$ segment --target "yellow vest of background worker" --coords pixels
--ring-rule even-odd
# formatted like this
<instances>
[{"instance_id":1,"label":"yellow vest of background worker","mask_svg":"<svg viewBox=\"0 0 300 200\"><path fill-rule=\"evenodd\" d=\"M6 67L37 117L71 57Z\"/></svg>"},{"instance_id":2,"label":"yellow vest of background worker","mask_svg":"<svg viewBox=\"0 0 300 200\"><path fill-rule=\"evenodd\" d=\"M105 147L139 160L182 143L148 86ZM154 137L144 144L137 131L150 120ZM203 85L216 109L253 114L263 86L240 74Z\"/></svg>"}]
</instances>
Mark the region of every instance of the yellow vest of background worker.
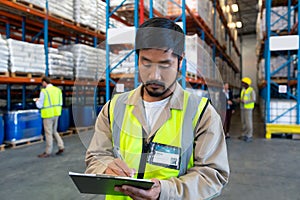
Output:
<instances>
[{"instance_id":1,"label":"yellow vest of background worker","mask_svg":"<svg viewBox=\"0 0 300 200\"><path fill-rule=\"evenodd\" d=\"M47 89L42 89L42 91L44 94L44 102L43 107L41 110L41 117L44 118L49 118L62 115L61 114L62 108L62 94L61 90L57 87L53 86L49 87L45 88Z\"/></svg>"},{"instance_id":2,"label":"yellow vest of background worker","mask_svg":"<svg viewBox=\"0 0 300 200\"><path fill-rule=\"evenodd\" d=\"M252 99L251 97L253 90L253 88L249 86L245 91L244 87L241 92L241 100L244 100L242 101L246 102ZM249 102L251 103L246 103L243 104L245 109L254 109L254 107L255 103L253 102Z\"/></svg>"},{"instance_id":3,"label":"yellow vest of background worker","mask_svg":"<svg viewBox=\"0 0 300 200\"><path fill-rule=\"evenodd\" d=\"M208 102L208 98L202 98L192 95L185 91L183 109L171 109L170 112L171 116L157 131L155 135L151 138L148 144L145 139L147 136L141 124L138 120L132 113L135 106L124 103L132 95L134 91L115 96L111 101L109 109L110 120L110 124L112 132L114 153L119 155L127 164L131 168L136 169L140 174L136 174L134 178L142 178L147 179L156 178L162 180L168 179L172 177L177 177L185 174L188 169L194 166L193 153L194 133L194 129L202 113ZM115 196L107 195L105 199L131 199L130 197L124 196ZM160 161L164 160L160 155L166 155L170 162L166 163Z\"/></svg>"}]
</instances>

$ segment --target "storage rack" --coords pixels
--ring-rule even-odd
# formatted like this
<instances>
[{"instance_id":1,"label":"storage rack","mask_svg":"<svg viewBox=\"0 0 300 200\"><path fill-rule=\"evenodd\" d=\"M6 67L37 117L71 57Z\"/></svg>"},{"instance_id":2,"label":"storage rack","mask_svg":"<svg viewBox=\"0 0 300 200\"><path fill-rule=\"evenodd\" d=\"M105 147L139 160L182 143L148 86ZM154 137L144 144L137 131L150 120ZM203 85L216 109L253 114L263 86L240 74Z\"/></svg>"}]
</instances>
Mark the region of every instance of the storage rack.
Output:
<instances>
[{"instance_id":1,"label":"storage rack","mask_svg":"<svg viewBox=\"0 0 300 200\"><path fill-rule=\"evenodd\" d=\"M300 36L299 21L300 17L298 12L297 22L292 27L291 20L291 13L300 8L300 2L289 0L286 1L268 0L263 1L262 9L265 8L266 12L266 33L263 42L261 46L261 50L264 49L263 53L260 54L258 59L265 58L265 86L262 90L263 97L265 101L265 115L266 133L265 137L269 140L272 136L272 134L280 133L300 133L300 94L299 96L300 88L300 83L299 76L300 64L297 60L299 57L299 50L277 51L270 51L270 37L274 36L295 35ZM272 97L283 99L293 99L296 101L296 105L286 109L272 119L271 118L271 110L270 103ZM285 63L275 69L271 73L271 55L285 55L287 58ZM277 123L276 121L284 118L286 114L291 112L296 110L296 124ZM287 13L279 13L271 9L279 6L287 6ZM278 87L283 84L287 86L287 93L284 95L278 93ZM274 30L273 27L276 23L283 21L288 25L279 29ZM277 78L275 76L281 69L286 69L287 73L285 77ZM296 73L294 79L291 75L291 71L295 70L291 68L293 62L297 62ZM280 18L271 24L271 16L272 12ZM297 58L293 57L292 53L296 54ZM294 87L295 92L291 91Z\"/></svg>"},{"instance_id":2,"label":"storage rack","mask_svg":"<svg viewBox=\"0 0 300 200\"><path fill-rule=\"evenodd\" d=\"M83 27L73 22L73 21L49 14L48 7L48 1L46 1L45 8L40 8L23 2L19 2L14 0L15 1L0 1L0 33L5 34L7 39L11 38L24 41L44 44L45 52L46 68L45 75L48 76L48 46L57 47L58 44L66 44L71 42L80 43L84 43L96 47L98 42L105 40L105 34L91 28ZM26 106L26 100L34 93L36 93L39 86L28 94L29 92L25 87L29 85L39 85L41 81L41 78L13 77L0 77L0 84L6 84L7 88L6 92L7 98L7 111L11 110L11 94L13 94L11 87L13 85L22 85L22 90L21 94L23 110ZM71 80L51 80L56 85L62 86L65 96L72 96L72 86L75 92L78 92L86 94L84 89L81 91L77 91L86 86L89 87L104 87L104 83L100 83L97 81L92 80L84 81L76 81L76 85L74 86L75 81ZM60 37L61 41L56 41L53 37ZM94 97L96 103L98 94L98 92ZM85 94L82 101L85 102Z\"/></svg>"},{"instance_id":3,"label":"storage rack","mask_svg":"<svg viewBox=\"0 0 300 200\"><path fill-rule=\"evenodd\" d=\"M182 5L178 5L182 10L181 16L165 16L176 21L182 21L184 26L183 28L185 33L189 32L198 33L201 39L211 46L213 50L213 59L218 56L225 60L235 73L238 74L240 73L240 67L237 66L241 64L241 62L235 64L231 58L231 54L234 49L241 60L241 54L237 44L236 44L227 24L227 21L221 8L218 0L211 0L213 4L214 8L214 28L217 20L221 20L221 21L225 28L225 39L229 44L229 48L222 46L216 38L216 30L211 30L204 21L198 14L193 13L189 7L185 4L185 0L181 0ZM185 88L185 82L188 82L192 84L196 87L205 88L204 85L208 82L213 85L213 81L208 80L204 81L202 78L192 79L186 76L186 72L185 63L183 63L183 67L181 73L182 75L181 79L183 88ZM110 79L111 68L109 58L109 46L106 42L106 57L106 71L106 101L110 99L111 95L110 88L110 83L116 83ZM140 19L144 20L144 8L142 3L140 3L144 1L135 1L133 18L134 24L133 24L136 28L138 25L138 10L140 10ZM121 7L126 0L124 0L121 4L112 11L111 10L109 1L107 1L107 6L106 33L108 33L109 23L109 19L111 15ZM152 6L154 2L151 0L149 4L150 4L150 10L145 12L148 14L150 19L153 16L163 16L155 11ZM135 86L137 86L137 58L136 56L135 73L134 77ZM220 19L215 18L218 11ZM176 4L176 2L172 1L171 2Z\"/></svg>"},{"instance_id":4,"label":"storage rack","mask_svg":"<svg viewBox=\"0 0 300 200\"><path fill-rule=\"evenodd\" d=\"M87 28L79 26L68 20L49 15L47 11L38 9L21 4L16 1L1 1L0 6L5 9L0 10L4 17L0 19L1 25L3 25L0 30L5 33L9 37L25 41L36 41L36 43L45 43L45 49L49 48L47 44L54 46L60 42L64 44L72 42L78 43L83 42L92 46L96 46L98 42L103 41L107 35ZM176 21L187 21L183 23L185 31L197 33L200 35L201 39L211 46L213 50L213 58L218 56L225 60L232 69L238 74L240 70L238 66L241 63L234 63L231 57L231 53L234 49L240 58L239 50L227 25L227 22L219 3L219 0L212 0L214 7L214 11L219 13L221 20L225 27L225 34L226 42L230 43L229 48L222 46L216 38L216 30L211 30L200 16L194 13L185 4L184 0L181 6L182 12L182 16L166 16L172 18ZM0 79L0 84L7 84L7 108L10 110L11 99L10 94L12 94L11 89L11 85L15 84L23 86L22 93L22 97L23 107L25 107L26 101L31 94L27 94L26 85L37 85L41 82L39 78L19 78L8 77ZM86 86L94 87L94 105L97 106L97 97L105 91L106 96L106 100L110 98L110 90L115 84L110 75L109 67L107 68L106 75L106 83L95 81L83 82L79 82L74 91L82 89ZM138 16L138 9L141 22L145 17L160 16L162 15L152 8L152 1L150 1L150 7L149 11L143 9L142 2L135 1L135 11L135 16ZM183 68L181 80L184 86L187 81L197 88L199 86L203 89L205 84L211 80L204 80L200 78L194 79L185 76L185 68ZM66 92L66 96L72 93L72 88L75 82L71 80L53 80L53 84L62 86ZM112 18L116 19L127 25L133 25L116 15L110 10L109 1L107 1L107 19ZM51 39L55 36L63 38L62 42ZM137 69L134 78L137 84ZM106 20L106 27L108 27L109 20ZM17 34L12 34L15 32L20 32L21 36ZM214 19L214 25L217 19L215 14ZM134 24L136 27L138 23L137 19ZM82 101L86 101L84 96ZM6 12L11 10L12 13ZM106 91L102 90L106 87ZM47 69L45 73L47 75Z\"/></svg>"},{"instance_id":5,"label":"storage rack","mask_svg":"<svg viewBox=\"0 0 300 200\"><path fill-rule=\"evenodd\" d=\"M136 0L134 4L133 10L126 10L130 13L125 16L128 19L125 21L130 21L134 23L130 25L138 29L139 23L143 22L145 17L151 18L154 16L163 16L153 8L153 0L149 0L149 10L144 9L144 1ZM133 50L117 63L116 66L111 66L110 61L110 45L106 42L106 101L108 101L111 97L111 90L110 85L116 83L111 77L111 73L113 69L114 69L124 61L130 54L134 53L135 57L135 64L134 83L134 87L138 87L138 77L137 56ZM113 9L110 6L110 0L106 1L107 5L106 10L106 40L108 42L109 33L108 29L110 28L110 17L120 9L126 1L126 0L123 1L117 6ZM174 20L174 21L182 20L183 24L183 29L184 33L186 32L185 13L185 0L182 0L182 5L178 5L183 11L181 16ZM183 62L182 74L185 74L185 60ZM185 76L181 78L183 87L185 87ZM115 19L119 19L116 16ZM118 14L121 15L123 14Z\"/></svg>"}]
</instances>

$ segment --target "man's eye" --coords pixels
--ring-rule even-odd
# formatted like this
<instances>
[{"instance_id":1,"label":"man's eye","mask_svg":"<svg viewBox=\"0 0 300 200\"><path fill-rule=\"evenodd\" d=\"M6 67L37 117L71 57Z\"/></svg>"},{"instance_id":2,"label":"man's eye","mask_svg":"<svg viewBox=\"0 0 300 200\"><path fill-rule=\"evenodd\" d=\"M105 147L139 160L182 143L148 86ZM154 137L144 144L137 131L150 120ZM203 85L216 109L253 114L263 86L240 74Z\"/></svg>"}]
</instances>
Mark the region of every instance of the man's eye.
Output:
<instances>
[{"instance_id":1,"label":"man's eye","mask_svg":"<svg viewBox=\"0 0 300 200\"><path fill-rule=\"evenodd\" d=\"M151 67L151 64L147 63L142 65L145 67Z\"/></svg>"},{"instance_id":2,"label":"man's eye","mask_svg":"<svg viewBox=\"0 0 300 200\"><path fill-rule=\"evenodd\" d=\"M168 63L164 64L159 64L159 67L162 68L169 68L171 65Z\"/></svg>"}]
</instances>

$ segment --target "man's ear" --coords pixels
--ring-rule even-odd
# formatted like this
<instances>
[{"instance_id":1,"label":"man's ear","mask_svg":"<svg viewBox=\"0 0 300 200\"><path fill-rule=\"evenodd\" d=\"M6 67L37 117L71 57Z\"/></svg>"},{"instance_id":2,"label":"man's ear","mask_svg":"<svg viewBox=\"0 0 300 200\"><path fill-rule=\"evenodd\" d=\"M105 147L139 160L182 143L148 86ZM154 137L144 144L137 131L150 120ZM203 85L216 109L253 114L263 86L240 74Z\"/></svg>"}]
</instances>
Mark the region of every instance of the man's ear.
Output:
<instances>
[{"instance_id":1,"label":"man's ear","mask_svg":"<svg viewBox=\"0 0 300 200\"><path fill-rule=\"evenodd\" d=\"M179 59L178 68L178 72L182 67L182 62L185 55L185 53L182 53L181 57Z\"/></svg>"}]
</instances>

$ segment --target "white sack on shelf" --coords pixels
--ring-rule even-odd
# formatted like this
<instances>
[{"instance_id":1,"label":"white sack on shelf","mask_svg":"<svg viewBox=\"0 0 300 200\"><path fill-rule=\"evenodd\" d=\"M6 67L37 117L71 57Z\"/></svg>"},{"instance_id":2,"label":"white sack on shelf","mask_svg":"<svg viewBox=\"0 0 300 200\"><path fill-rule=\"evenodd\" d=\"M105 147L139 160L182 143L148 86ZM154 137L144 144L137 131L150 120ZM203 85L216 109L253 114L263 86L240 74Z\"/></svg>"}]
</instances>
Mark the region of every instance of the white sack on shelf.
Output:
<instances>
[{"instance_id":1,"label":"white sack on shelf","mask_svg":"<svg viewBox=\"0 0 300 200\"><path fill-rule=\"evenodd\" d=\"M0 34L0 72L8 72L8 68L9 54L8 45L6 40L2 39L2 37Z\"/></svg>"},{"instance_id":2,"label":"white sack on shelf","mask_svg":"<svg viewBox=\"0 0 300 200\"><path fill-rule=\"evenodd\" d=\"M75 78L80 78L97 79L101 78L105 72L106 63L105 50L100 49L81 44L74 44L72 45L67 45L59 47L60 50L69 51L73 53L74 57L74 74Z\"/></svg>"},{"instance_id":3,"label":"white sack on shelf","mask_svg":"<svg viewBox=\"0 0 300 200\"><path fill-rule=\"evenodd\" d=\"M10 56L9 55L10 65L10 71L13 72L37 73L45 73L46 66L45 65L45 56L44 45L28 43L27 42L19 41L11 39L8 39L8 44Z\"/></svg>"}]
</instances>

